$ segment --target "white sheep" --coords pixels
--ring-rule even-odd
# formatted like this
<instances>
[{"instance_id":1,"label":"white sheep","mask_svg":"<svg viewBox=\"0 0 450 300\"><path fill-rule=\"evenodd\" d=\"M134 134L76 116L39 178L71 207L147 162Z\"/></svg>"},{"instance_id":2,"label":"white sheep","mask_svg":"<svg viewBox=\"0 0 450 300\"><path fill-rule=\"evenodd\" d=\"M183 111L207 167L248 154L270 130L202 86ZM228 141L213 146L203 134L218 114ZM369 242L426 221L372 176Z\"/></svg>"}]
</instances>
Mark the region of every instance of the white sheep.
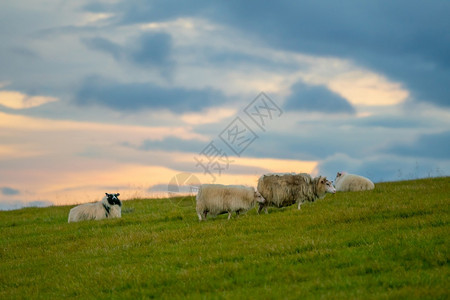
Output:
<instances>
[{"instance_id":1,"label":"white sheep","mask_svg":"<svg viewBox=\"0 0 450 300\"><path fill-rule=\"evenodd\" d=\"M252 187L248 187L240 185L202 184L199 189L196 198L196 209L199 220L206 220L208 214L214 216L221 214L228 213L228 219L230 219L233 212L238 216L240 212L244 212L254 207L256 203L262 203L266 200Z\"/></svg>"},{"instance_id":2,"label":"white sheep","mask_svg":"<svg viewBox=\"0 0 450 300\"><path fill-rule=\"evenodd\" d=\"M99 220L109 218L121 218L121 210L122 202L117 198L120 194L119 193L111 194L105 193L106 195L100 202L82 204L72 208L69 213L68 222L76 222L86 220Z\"/></svg>"},{"instance_id":3,"label":"white sheep","mask_svg":"<svg viewBox=\"0 0 450 300\"><path fill-rule=\"evenodd\" d=\"M258 181L258 185L257 189L266 201L259 204L258 214L264 209L267 214L267 206L284 207L298 203L298 210L303 202L308 201L314 202L317 199L325 197L326 193L334 193L336 192L332 184L332 182L321 176L313 178L308 174L304 173L297 174L295 173L283 173L279 174L267 174L260 177Z\"/></svg>"},{"instance_id":4,"label":"white sheep","mask_svg":"<svg viewBox=\"0 0 450 300\"><path fill-rule=\"evenodd\" d=\"M372 181L365 177L344 172L338 172L335 181L335 186L337 191L361 191L370 190L374 189L374 184Z\"/></svg>"}]
</instances>

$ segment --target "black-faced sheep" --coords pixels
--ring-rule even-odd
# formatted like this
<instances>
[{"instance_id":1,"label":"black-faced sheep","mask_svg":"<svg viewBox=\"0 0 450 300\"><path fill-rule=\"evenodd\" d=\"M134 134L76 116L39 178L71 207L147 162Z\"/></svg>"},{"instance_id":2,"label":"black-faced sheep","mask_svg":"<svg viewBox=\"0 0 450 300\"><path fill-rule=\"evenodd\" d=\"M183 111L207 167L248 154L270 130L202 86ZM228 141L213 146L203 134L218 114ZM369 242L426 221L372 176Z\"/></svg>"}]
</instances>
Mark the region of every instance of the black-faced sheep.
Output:
<instances>
[{"instance_id":1,"label":"black-faced sheep","mask_svg":"<svg viewBox=\"0 0 450 300\"><path fill-rule=\"evenodd\" d=\"M332 182L321 176L313 178L308 174L304 173L297 174L295 173L288 173L284 174L269 174L261 176L258 181L258 185L257 189L266 200L264 203L260 203L258 213L264 209L267 214L267 206L283 207L290 206L298 202L298 209L300 209L301 204L307 201L313 202L317 199L325 197L326 193L335 193L335 190L332 184Z\"/></svg>"},{"instance_id":2,"label":"black-faced sheep","mask_svg":"<svg viewBox=\"0 0 450 300\"><path fill-rule=\"evenodd\" d=\"M122 202L118 199L119 193L111 194L105 193L106 195L100 202L82 204L72 208L69 213L68 222L76 222L86 220L99 220L109 218L121 218L121 210Z\"/></svg>"},{"instance_id":3,"label":"black-faced sheep","mask_svg":"<svg viewBox=\"0 0 450 300\"><path fill-rule=\"evenodd\" d=\"M221 214L228 213L228 220L235 211L238 216L240 212L244 212L254 207L256 203L262 203L266 200L252 187L248 187L240 185L204 184L200 186L196 199L196 209L199 220L206 220L208 214L214 216Z\"/></svg>"}]
</instances>

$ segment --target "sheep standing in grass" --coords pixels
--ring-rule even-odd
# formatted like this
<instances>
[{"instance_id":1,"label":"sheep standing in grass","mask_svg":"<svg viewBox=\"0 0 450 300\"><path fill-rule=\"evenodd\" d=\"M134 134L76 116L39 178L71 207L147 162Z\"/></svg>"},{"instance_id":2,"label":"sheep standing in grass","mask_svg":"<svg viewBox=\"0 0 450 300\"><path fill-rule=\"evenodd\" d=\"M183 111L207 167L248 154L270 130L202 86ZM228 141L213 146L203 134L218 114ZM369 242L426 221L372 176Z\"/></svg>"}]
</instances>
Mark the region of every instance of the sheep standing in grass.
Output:
<instances>
[{"instance_id":1,"label":"sheep standing in grass","mask_svg":"<svg viewBox=\"0 0 450 300\"><path fill-rule=\"evenodd\" d=\"M239 185L202 184L199 189L196 198L196 210L200 221L206 220L208 214L215 216L221 214L228 213L228 220L235 211L238 216L240 212L244 212L254 207L256 203L262 203L266 200L252 187L248 187Z\"/></svg>"},{"instance_id":2,"label":"sheep standing in grass","mask_svg":"<svg viewBox=\"0 0 450 300\"><path fill-rule=\"evenodd\" d=\"M88 203L77 206L71 209L69 213L68 222L76 222L86 220L99 220L109 218L121 218L121 209L122 203L118 198L119 194L120 193L112 194L105 193L106 195L101 201L93 203Z\"/></svg>"},{"instance_id":3,"label":"sheep standing in grass","mask_svg":"<svg viewBox=\"0 0 450 300\"><path fill-rule=\"evenodd\" d=\"M267 214L267 206L284 207L298 203L298 209L300 209L301 204L307 201L313 202L317 199L325 197L326 193L334 193L336 192L331 182L324 177L320 176L313 179L309 174L303 173L298 174L292 173L288 173L284 174L267 174L260 177L258 181L258 185L257 189L266 200L264 203L260 203L258 213L260 213L263 208Z\"/></svg>"},{"instance_id":4,"label":"sheep standing in grass","mask_svg":"<svg viewBox=\"0 0 450 300\"><path fill-rule=\"evenodd\" d=\"M338 172L336 178L335 182L335 186L337 191L361 191L370 190L374 189L374 183L369 179L362 176L351 174L344 172Z\"/></svg>"}]
</instances>

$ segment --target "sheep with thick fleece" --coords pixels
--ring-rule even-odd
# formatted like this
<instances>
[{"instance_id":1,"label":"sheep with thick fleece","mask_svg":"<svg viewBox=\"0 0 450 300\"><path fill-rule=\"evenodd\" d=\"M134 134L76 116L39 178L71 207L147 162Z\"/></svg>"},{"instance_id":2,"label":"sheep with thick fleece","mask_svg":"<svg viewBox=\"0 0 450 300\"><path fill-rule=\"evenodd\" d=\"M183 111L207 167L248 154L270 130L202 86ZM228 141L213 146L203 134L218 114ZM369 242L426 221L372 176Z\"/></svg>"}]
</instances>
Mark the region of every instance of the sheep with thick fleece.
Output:
<instances>
[{"instance_id":1,"label":"sheep with thick fleece","mask_svg":"<svg viewBox=\"0 0 450 300\"><path fill-rule=\"evenodd\" d=\"M106 195L102 200L98 202L82 204L72 208L69 213L68 222L76 222L86 220L99 220L109 218L121 218L121 210L122 202L118 199L119 193L111 194L105 193Z\"/></svg>"},{"instance_id":2,"label":"sheep with thick fleece","mask_svg":"<svg viewBox=\"0 0 450 300\"><path fill-rule=\"evenodd\" d=\"M230 219L233 212L238 216L240 212L244 212L254 207L256 203L262 203L266 200L252 187L248 187L240 185L202 184L199 189L196 198L196 209L199 220L206 220L208 214L214 216L221 214L228 213L228 219Z\"/></svg>"},{"instance_id":3,"label":"sheep with thick fleece","mask_svg":"<svg viewBox=\"0 0 450 300\"><path fill-rule=\"evenodd\" d=\"M372 181L365 177L344 172L338 172L336 178L335 183L335 187L337 191L361 191L370 190L374 189L374 184Z\"/></svg>"},{"instance_id":4,"label":"sheep with thick fleece","mask_svg":"<svg viewBox=\"0 0 450 300\"><path fill-rule=\"evenodd\" d=\"M282 173L278 174L267 174L259 177L257 189L266 200L264 203L260 203L258 213L264 209L267 214L267 206L284 207L298 203L298 210L303 202L307 201L313 202L317 199L325 197L326 193L335 193L335 190L332 184L332 182L321 176L313 178L308 174L304 173Z\"/></svg>"}]
</instances>

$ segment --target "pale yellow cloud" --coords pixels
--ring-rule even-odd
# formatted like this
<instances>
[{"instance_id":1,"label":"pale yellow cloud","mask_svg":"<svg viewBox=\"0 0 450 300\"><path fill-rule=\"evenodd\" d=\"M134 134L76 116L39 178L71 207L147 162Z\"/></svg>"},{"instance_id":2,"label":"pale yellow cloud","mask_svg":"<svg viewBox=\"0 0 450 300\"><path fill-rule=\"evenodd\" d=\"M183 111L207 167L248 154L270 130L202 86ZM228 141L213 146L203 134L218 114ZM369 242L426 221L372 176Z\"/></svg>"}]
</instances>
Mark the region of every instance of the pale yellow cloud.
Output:
<instances>
[{"instance_id":1,"label":"pale yellow cloud","mask_svg":"<svg viewBox=\"0 0 450 300\"><path fill-rule=\"evenodd\" d=\"M207 27L204 25L211 26L209 23L194 19L190 18L179 18L169 22L154 22L143 24L139 27L143 30L168 30L172 31L176 30L181 31L185 34L191 32L198 31L199 29L203 30L207 30ZM203 26L199 27L201 22Z\"/></svg>"},{"instance_id":2,"label":"pale yellow cloud","mask_svg":"<svg viewBox=\"0 0 450 300\"><path fill-rule=\"evenodd\" d=\"M152 152L141 151L131 148L121 147L105 148L105 155L97 157L75 155L68 150L79 151L70 142L72 136L68 135L66 140L62 134L58 142L63 146L52 153L45 153L41 158L15 157L15 161L20 160L21 164L3 171L5 178L3 184L15 188L29 191L21 195L24 201L33 201L37 199L47 200L59 205L81 203L99 200L105 192L120 192L123 199L161 197L165 197L169 195L166 191L153 192L148 189L155 185L167 185L173 177L182 172L186 165L192 164L193 174L198 177L201 183L212 183L213 178L209 174L204 174L202 168L195 169L194 153L156 151ZM264 172L301 172L312 173L317 165L316 161L301 161L265 158L244 158L230 157L231 162L228 169L219 174L214 174L216 178L215 183L228 184L241 184L251 186L256 186L257 180ZM13 152L12 148L4 148L0 148L0 154L9 155ZM235 171L245 166L249 171L237 174ZM42 139L42 143L49 145L48 151L55 147L48 141ZM132 157L136 159L136 163L125 162L127 157ZM23 151L24 147L20 145L14 149ZM150 163L153 161L153 165L146 163L146 158L150 158ZM165 162L172 166L164 166ZM180 169L176 170L179 163ZM28 148L33 149L32 144Z\"/></svg>"},{"instance_id":3,"label":"pale yellow cloud","mask_svg":"<svg viewBox=\"0 0 450 300\"><path fill-rule=\"evenodd\" d=\"M70 194L74 191L89 189L96 189L106 187L116 187L124 190L146 190L153 185L161 182L168 183L172 177L176 175L178 172L169 168L160 166L147 166L143 165L114 162L110 162L101 168L91 169L67 170L59 175L53 182L49 182L39 190L44 193L63 193Z\"/></svg>"},{"instance_id":4,"label":"pale yellow cloud","mask_svg":"<svg viewBox=\"0 0 450 300\"><path fill-rule=\"evenodd\" d=\"M32 145L28 144L17 144L1 145L0 143L0 160L1 162L2 158L6 159L19 158L23 158L37 156L44 154L45 152L34 149L33 149Z\"/></svg>"},{"instance_id":5,"label":"pale yellow cloud","mask_svg":"<svg viewBox=\"0 0 450 300\"><path fill-rule=\"evenodd\" d=\"M199 113L187 113L182 115L181 118L185 123L195 125L204 124L217 123L223 120L236 114L236 109L224 108L211 108Z\"/></svg>"},{"instance_id":6,"label":"pale yellow cloud","mask_svg":"<svg viewBox=\"0 0 450 300\"><path fill-rule=\"evenodd\" d=\"M164 197L170 196L168 190L155 192L150 191L149 188L155 185L168 185L172 178L183 172L182 171L160 166L146 166L134 164L118 164L109 168L87 171L67 172L67 174L61 174L55 182L50 182L40 188L40 193L48 196L44 198L59 201L58 204L69 204L94 201L96 197L102 196L104 192L110 192L101 187L117 187L116 191L121 193L122 199ZM269 173L274 172L304 172L313 174L318 162L310 161L301 161L261 158L233 158L233 162L229 167L229 171L225 170L220 175L215 173L215 180L208 174L204 174L201 170L192 173L202 183L236 184L256 187L258 178L263 174L254 172L241 174L232 173L233 167L244 166L267 169ZM182 153L172 153L173 159L185 161L189 159L195 164L190 154Z\"/></svg>"},{"instance_id":7,"label":"pale yellow cloud","mask_svg":"<svg viewBox=\"0 0 450 300\"><path fill-rule=\"evenodd\" d=\"M16 109L23 109L40 106L47 103L52 102L58 101L58 99L53 97L39 96L29 96L25 94L15 91L0 91L0 104L9 108Z\"/></svg>"},{"instance_id":8,"label":"pale yellow cloud","mask_svg":"<svg viewBox=\"0 0 450 300\"><path fill-rule=\"evenodd\" d=\"M55 120L40 118L9 114L0 112L0 128L4 128L10 130L28 130L32 132L40 131L49 132L78 131L83 132L89 136L95 134L108 134L109 138L118 137L135 137L135 140L140 141L144 138L158 140L160 140L168 136L174 136L183 139L189 139L208 140L204 136L196 133L186 126L178 126L174 127L168 126L143 126L125 125L107 124L91 122L68 121L62 120Z\"/></svg>"},{"instance_id":9,"label":"pale yellow cloud","mask_svg":"<svg viewBox=\"0 0 450 300\"><path fill-rule=\"evenodd\" d=\"M109 19L113 17L114 15L115 14L107 13L83 13L79 21L78 22L77 26L86 26L91 25L95 23L101 22Z\"/></svg>"},{"instance_id":10,"label":"pale yellow cloud","mask_svg":"<svg viewBox=\"0 0 450 300\"><path fill-rule=\"evenodd\" d=\"M125 198L135 195L149 196L148 187L161 182L168 182L177 171L160 165L176 160L177 154L140 151L128 146L123 146L123 142L138 145L144 140L160 140L170 136L186 139L208 140L203 136L195 133L187 126L138 126L55 120L17 115L0 112L0 160L2 164L2 184L24 191L20 196L23 201L47 200L59 204L66 204L92 201L99 197L104 187L120 186ZM189 155L193 163L192 155Z\"/></svg>"},{"instance_id":11,"label":"pale yellow cloud","mask_svg":"<svg viewBox=\"0 0 450 300\"><path fill-rule=\"evenodd\" d=\"M370 72L362 71L351 71L353 72L344 73L339 75L328 83L328 87L333 91L345 98L354 105L375 106L395 105L401 103L409 96L409 92L402 87L400 83L391 82L382 76Z\"/></svg>"}]
</instances>

